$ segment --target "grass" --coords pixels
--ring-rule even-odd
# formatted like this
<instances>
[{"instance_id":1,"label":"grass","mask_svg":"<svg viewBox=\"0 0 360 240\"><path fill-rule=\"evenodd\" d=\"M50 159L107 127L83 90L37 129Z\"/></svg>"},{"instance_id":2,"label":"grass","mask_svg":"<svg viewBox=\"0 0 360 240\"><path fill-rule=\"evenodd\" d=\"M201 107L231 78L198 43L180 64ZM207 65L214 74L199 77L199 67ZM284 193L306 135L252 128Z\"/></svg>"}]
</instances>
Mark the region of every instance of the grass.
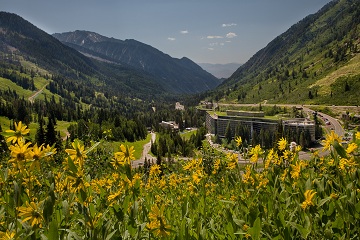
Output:
<instances>
[{"instance_id":1,"label":"grass","mask_svg":"<svg viewBox=\"0 0 360 240\"><path fill-rule=\"evenodd\" d=\"M121 143L122 144L130 146L134 146L134 151L135 149L134 155L135 159L140 159L142 155L143 150L143 146L147 143L150 142L151 138L151 134L148 134L145 140L141 140L133 142L127 142L129 141L121 142L112 142L111 146L113 147L113 152L118 152L120 148Z\"/></svg>"},{"instance_id":2,"label":"grass","mask_svg":"<svg viewBox=\"0 0 360 240\"><path fill-rule=\"evenodd\" d=\"M195 134L196 134L197 130L198 129L193 129L191 130L186 130L180 133L181 137L184 138L186 139L184 140L189 140L192 135Z\"/></svg>"},{"instance_id":3,"label":"grass","mask_svg":"<svg viewBox=\"0 0 360 240\"><path fill-rule=\"evenodd\" d=\"M0 116L0 124L3 131L4 131L9 129L10 119L6 117L2 116Z\"/></svg>"},{"instance_id":4,"label":"grass","mask_svg":"<svg viewBox=\"0 0 360 240\"><path fill-rule=\"evenodd\" d=\"M341 67L330 74L319 80L309 87L310 88L314 86L320 86L320 89L319 94L329 94L331 90L330 85L336 81L339 77L346 76L352 76L358 74L358 73L360 69L360 55L356 55L353 59L350 60L348 64L342 67Z\"/></svg>"},{"instance_id":5,"label":"grass","mask_svg":"<svg viewBox=\"0 0 360 240\"><path fill-rule=\"evenodd\" d=\"M18 95L23 96L26 98L31 96L34 92L30 90L26 90L19 86L13 82L11 80L0 77L0 90L6 90L11 89L9 90L14 90Z\"/></svg>"}]
</instances>

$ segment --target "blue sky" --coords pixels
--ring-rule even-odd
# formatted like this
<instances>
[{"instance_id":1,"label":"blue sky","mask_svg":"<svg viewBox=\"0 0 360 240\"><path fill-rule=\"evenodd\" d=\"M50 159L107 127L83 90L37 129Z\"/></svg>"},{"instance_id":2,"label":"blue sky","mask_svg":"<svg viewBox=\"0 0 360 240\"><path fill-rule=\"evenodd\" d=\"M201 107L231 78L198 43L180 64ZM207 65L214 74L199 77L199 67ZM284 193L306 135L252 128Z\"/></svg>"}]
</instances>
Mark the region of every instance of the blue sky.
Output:
<instances>
[{"instance_id":1,"label":"blue sky","mask_svg":"<svg viewBox=\"0 0 360 240\"><path fill-rule=\"evenodd\" d=\"M187 57L198 63L244 63L259 50L267 45L271 40L308 15L316 12L331 0L102 0L63 0L59 1L49 0L0 0L0 11L14 12L48 33L63 32L78 30L84 30L93 31L106 36L123 40L128 39L134 39L150 45L175 58Z\"/></svg>"}]
</instances>

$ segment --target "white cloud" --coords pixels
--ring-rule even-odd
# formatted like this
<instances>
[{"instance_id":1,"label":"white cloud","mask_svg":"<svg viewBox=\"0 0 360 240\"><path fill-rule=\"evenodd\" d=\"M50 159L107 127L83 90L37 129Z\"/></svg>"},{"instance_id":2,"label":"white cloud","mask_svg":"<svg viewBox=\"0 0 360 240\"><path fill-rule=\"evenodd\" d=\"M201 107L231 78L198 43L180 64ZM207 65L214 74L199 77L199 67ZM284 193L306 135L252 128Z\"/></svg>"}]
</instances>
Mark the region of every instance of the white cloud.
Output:
<instances>
[{"instance_id":1,"label":"white cloud","mask_svg":"<svg viewBox=\"0 0 360 240\"><path fill-rule=\"evenodd\" d=\"M230 27L238 25L235 23L228 23L226 24L222 24L222 27Z\"/></svg>"},{"instance_id":2,"label":"white cloud","mask_svg":"<svg viewBox=\"0 0 360 240\"><path fill-rule=\"evenodd\" d=\"M177 40L175 39L177 38L169 37L168 36L168 40L173 41Z\"/></svg>"},{"instance_id":3,"label":"white cloud","mask_svg":"<svg viewBox=\"0 0 360 240\"><path fill-rule=\"evenodd\" d=\"M221 36L207 36L208 39L220 39L224 37Z\"/></svg>"},{"instance_id":4,"label":"white cloud","mask_svg":"<svg viewBox=\"0 0 360 240\"><path fill-rule=\"evenodd\" d=\"M212 46L217 46L219 44L216 42L214 43L210 43L209 46L214 47Z\"/></svg>"},{"instance_id":5,"label":"white cloud","mask_svg":"<svg viewBox=\"0 0 360 240\"><path fill-rule=\"evenodd\" d=\"M237 34L232 32L228 32L230 33L226 34L226 38L233 38L237 36Z\"/></svg>"},{"instance_id":6,"label":"white cloud","mask_svg":"<svg viewBox=\"0 0 360 240\"><path fill-rule=\"evenodd\" d=\"M232 41L228 40L224 42L231 43L231 42Z\"/></svg>"},{"instance_id":7,"label":"white cloud","mask_svg":"<svg viewBox=\"0 0 360 240\"><path fill-rule=\"evenodd\" d=\"M224 43L220 43L220 46L224 46L225 44Z\"/></svg>"},{"instance_id":8,"label":"white cloud","mask_svg":"<svg viewBox=\"0 0 360 240\"><path fill-rule=\"evenodd\" d=\"M213 51L215 49L213 48L208 48L208 50Z\"/></svg>"},{"instance_id":9,"label":"white cloud","mask_svg":"<svg viewBox=\"0 0 360 240\"><path fill-rule=\"evenodd\" d=\"M189 33L188 30L184 30L180 31L181 34L185 34Z\"/></svg>"}]
</instances>

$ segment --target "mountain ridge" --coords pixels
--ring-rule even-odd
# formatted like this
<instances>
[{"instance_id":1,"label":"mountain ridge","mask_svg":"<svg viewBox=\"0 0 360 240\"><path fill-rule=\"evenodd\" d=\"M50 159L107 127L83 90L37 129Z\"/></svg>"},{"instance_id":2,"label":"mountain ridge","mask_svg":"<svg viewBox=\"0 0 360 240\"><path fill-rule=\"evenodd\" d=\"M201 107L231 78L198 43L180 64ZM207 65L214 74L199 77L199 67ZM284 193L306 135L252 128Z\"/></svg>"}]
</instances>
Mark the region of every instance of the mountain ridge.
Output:
<instances>
[{"instance_id":1,"label":"mountain ridge","mask_svg":"<svg viewBox=\"0 0 360 240\"><path fill-rule=\"evenodd\" d=\"M52 35L65 44L81 52L87 49L87 54L101 57L119 64L125 64L149 73L155 77L165 88L172 92L179 93L198 93L215 88L221 82L213 76L204 70L191 60L185 57L178 59L170 56L151 46L133 39L122 40L106 37L94 32L77 30L72 32L58 33Z\"/></svg>"}]
</instances>

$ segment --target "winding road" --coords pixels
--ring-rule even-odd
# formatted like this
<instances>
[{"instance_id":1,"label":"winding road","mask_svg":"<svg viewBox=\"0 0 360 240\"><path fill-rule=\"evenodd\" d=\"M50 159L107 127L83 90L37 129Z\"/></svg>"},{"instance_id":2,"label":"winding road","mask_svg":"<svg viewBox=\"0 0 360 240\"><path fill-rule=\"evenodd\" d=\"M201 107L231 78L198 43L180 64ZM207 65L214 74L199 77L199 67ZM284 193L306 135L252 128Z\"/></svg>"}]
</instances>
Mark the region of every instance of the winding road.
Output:
<instances>
[{"instance_id":1,"label":"winding road","mask_svg":"<svg viewBox=\"0 0 360 240\"><path fill-rule=\"evenodd\" d=\"M133 167L136 167L140 165L143 165L145 158L151 161L156 161L156 157L154 157L149 153L151 148L151 143L156 141L156 134L153 132L151 132L151 141L150 141L143 146L143 150L141 158L133 161L131 163Z\"/></svg>"},{"instance_id":2,"label":"winding road","mask_svg":"<svg viewBox=\"0 0 360 240\"><path fill-rule=\"evenodd\" d=\"M29 97L28 100L32 103L33 103L36 97L41 93L42 93L42 92L44 89L48 84L45 85L39 90Z\"/></svg>"}]
</instances>

